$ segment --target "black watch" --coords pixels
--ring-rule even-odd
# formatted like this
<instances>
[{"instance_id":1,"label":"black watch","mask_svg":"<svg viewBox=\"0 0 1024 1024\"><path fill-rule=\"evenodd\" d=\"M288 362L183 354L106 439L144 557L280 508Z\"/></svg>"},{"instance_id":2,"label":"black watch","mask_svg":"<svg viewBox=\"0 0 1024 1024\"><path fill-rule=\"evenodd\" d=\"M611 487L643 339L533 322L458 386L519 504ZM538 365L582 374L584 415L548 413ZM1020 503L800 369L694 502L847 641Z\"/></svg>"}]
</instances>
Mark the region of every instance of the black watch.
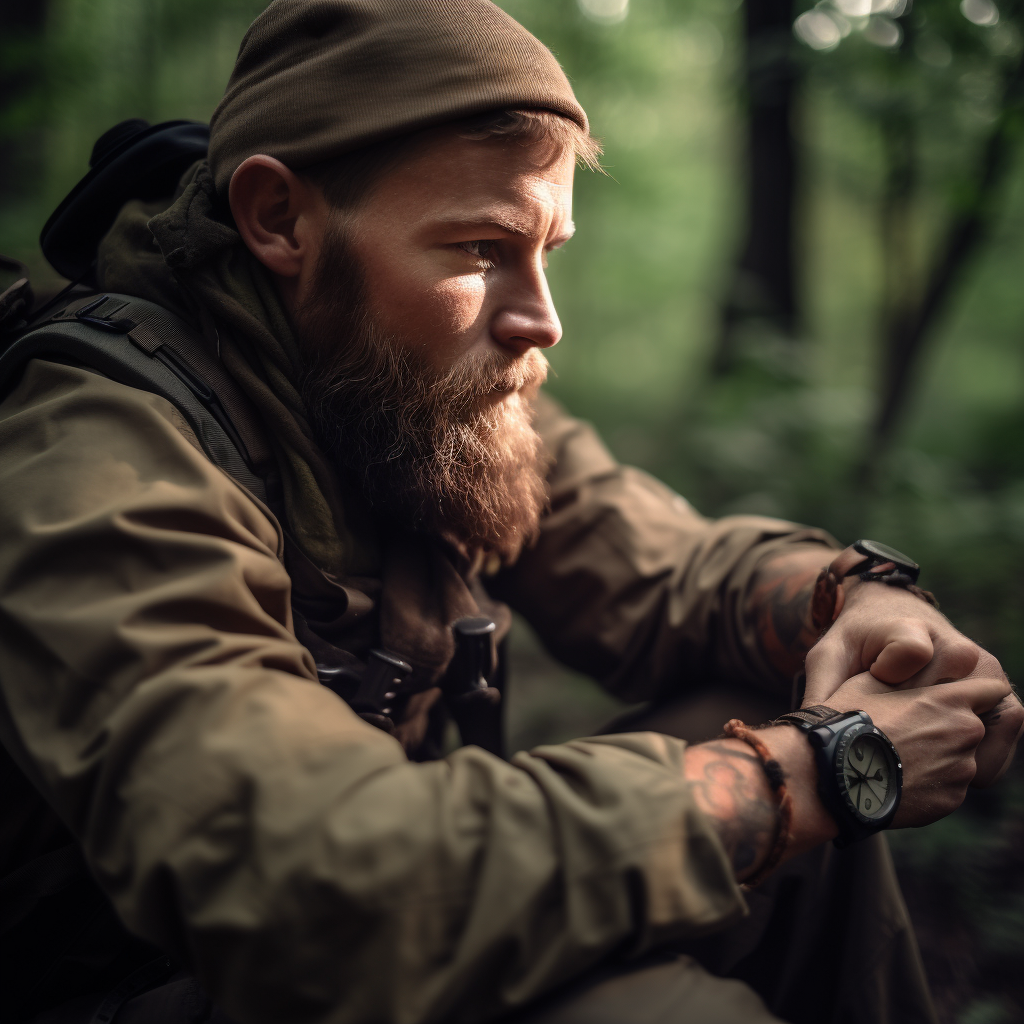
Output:
<instances>
[{"instance_id":1,"label":"black watch","mask_svg":"<svg viewBox=\"0 0 1024 1024\"><path fill-rule=\"evenodd\" d=\"M849 574L860 574L864 578L877 568L890 563L895 567L889 571L888 576L906 576L910 583L916 584L920 573L920 566L906 555L894 548L876 541L861 539L853 543L852 548L861 555L866 556L866 560L855 566ZM886 578L884 574L881 578Z\"/></svg>"},{"instance_id":2,"label":"black watch","mask_svg":"<svg viewBox=\"0 0 1024 1024\"><path fill-rule=\"evenodd\" d=\"M872 723L870 716L864 711L838 712L825 706L816 706L789 713L776 721L794 725L807 735L814 752L818 773L818 791L825 806L840 829L834 845L843 848L890 826L899 805L902 787L902 766L898 752L885 733Z\"/></svg>"}]
</instances>

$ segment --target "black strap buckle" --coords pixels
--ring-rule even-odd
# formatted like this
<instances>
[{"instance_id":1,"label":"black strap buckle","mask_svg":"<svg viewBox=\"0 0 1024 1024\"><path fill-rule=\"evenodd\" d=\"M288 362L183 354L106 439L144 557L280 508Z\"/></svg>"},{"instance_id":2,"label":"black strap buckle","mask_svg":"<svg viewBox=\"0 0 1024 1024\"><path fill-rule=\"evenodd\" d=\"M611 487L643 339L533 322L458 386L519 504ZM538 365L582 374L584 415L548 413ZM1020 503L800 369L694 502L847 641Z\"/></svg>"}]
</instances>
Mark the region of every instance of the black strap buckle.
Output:
<instances>
[{"instance_id":1,"label":"black strap buckle","mask_svg":"<svg viewBox=\"0 0 1024 1024\"><path fill-rule=\"evenodd\" d=\"M77 320L110 333L127 334L137 326L134 320L127 319L112 320L107 318L91 315L109 300L107 295L101 295L99 298L76 311L74 315Z\"/></svg>"}]
</instances>

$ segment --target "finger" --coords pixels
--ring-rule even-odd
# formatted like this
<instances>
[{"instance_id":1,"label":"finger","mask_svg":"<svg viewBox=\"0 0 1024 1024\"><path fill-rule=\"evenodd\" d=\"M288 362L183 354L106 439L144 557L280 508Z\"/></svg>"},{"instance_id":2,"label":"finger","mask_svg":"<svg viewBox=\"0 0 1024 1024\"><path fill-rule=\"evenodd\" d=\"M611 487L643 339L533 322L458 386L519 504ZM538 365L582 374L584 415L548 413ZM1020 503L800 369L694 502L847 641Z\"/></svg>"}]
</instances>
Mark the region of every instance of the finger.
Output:
<instances>
[{"instance_id":1,"label":"finger","mask_svg":"<svg viewBox=\"0 0 1024 1024\"><path fill-rule=\"evenodd\" d=\"M869 632L865 645L865 662L874 653L874 659L870 664L870 672L877 679L890 684L902 683L922 670L931 662L934 654L934 648L930 632L922 622L910 620L897 620L885 624Z\"/></svg>"},{"instance_id":2,"label":"finger","mask_svg":"<svg viewBox=\"0 0 1024 1024\"><path fill-rule=\"evenodd\" d=\"M971 678L948 683L936 688L931 689L936 696L943 696L952 702L963 700L978 716L993 709L1012 693L1009 682L1004 678Z\"/></svg>"},{"instance_id":3,"label":"finger","mask_svg":"<svg viewBox=\"0 0 1024 1024\"><path fill-rule=\"evenodd\" d=\"M1013 692L989 712L984 712L980 716L986 727L985 737L977 749L975 757L977 772L972 784L978 788L984 788L993 784L1003 775L1011 763L1016 751L1016 746L1024 729L1024 707Z\"/></svg>"},{"instance_id":4,"label":"finger","mask_svg":"<svg viewBox=\"0 0 1024 1024\"><path fill-rule=\"evenodd\" d=\"M946 704L950 707L969 707L974 713L979 715L994 708L1012 692L1008 681L1003 678L973 678L948 682L941 686L928 688L930 698ZM856 701L862 697L884 694L903 700L916 700L922 697L920 688L898 689L880 681L868 671L850 678L836 691L830 702L838 710L849 710Z\"/></svg>"},{"instance_id":5,"label":"finger","mask_svg":"<svg viewBox=\"0 0 1024 1024\"><path fill-rule=\"evenodd\" d=\"M933 635L934 655L931 661L920 671L906 679L898 685L907 688L927 686L973 677L994 678L1004 674L997 660L982 648L964 636L955 632L948 636Z\"/></svg>"}]
</instances>

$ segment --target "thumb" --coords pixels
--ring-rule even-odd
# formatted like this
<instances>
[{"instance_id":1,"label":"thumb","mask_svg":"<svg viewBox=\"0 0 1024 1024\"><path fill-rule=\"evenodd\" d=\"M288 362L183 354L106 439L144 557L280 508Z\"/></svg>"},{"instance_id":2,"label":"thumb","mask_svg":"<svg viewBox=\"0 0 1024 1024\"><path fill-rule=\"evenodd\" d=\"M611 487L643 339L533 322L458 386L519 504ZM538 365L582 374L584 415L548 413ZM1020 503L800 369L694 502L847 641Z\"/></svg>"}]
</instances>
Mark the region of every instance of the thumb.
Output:
<instances>
[{"instance_id":1,"label":"thumb","mask_svg":"<svg viewBox=\"0 0 1024 1024\"><path fill-rule=\"evenodd\" d=\"M863 650L865 663L870 663L870 672L876 678L886 683L895 685L905 681L929 664L934 654L932 639L926 627L921 622L902 620L885 622L870 630L866 636Z\"/></svg>"}]
</instances>

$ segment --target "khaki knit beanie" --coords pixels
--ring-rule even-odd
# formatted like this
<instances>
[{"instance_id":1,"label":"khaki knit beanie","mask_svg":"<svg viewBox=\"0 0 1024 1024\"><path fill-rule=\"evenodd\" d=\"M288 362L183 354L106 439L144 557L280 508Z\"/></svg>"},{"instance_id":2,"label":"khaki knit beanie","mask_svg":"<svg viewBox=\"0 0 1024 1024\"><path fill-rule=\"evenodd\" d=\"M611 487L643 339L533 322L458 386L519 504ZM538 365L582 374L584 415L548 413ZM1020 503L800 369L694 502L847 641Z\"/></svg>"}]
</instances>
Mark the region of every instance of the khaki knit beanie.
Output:
<instances>
[{"instance_id":1,"label":"khaki knit beanie","mask_svg":"<svg viewBox=\"0 0 1024 1024\"><path fill-rule=\"evenodd\" d=\"M237 166L250 155L265 152L295 170L397 135L498 108L536 108L554 111L588 130L588 121L553 53L490 0L275 0L254 22L244 38L224 97L212 117L209 159L218 191L224 193Z\"/></svg>"}]
</instances>

